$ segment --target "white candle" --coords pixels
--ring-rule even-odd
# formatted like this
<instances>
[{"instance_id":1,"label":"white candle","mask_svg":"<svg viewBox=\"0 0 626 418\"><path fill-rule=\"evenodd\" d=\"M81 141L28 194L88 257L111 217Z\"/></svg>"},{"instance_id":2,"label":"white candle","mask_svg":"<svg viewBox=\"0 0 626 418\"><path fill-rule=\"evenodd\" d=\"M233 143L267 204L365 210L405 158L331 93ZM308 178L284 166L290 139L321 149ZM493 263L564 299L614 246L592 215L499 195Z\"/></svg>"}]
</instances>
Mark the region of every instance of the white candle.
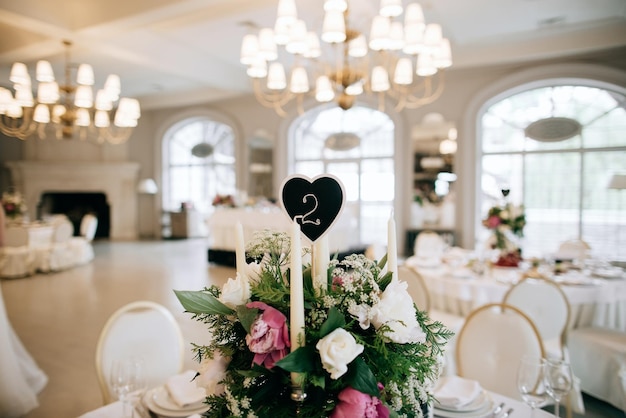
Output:
<instances>
[{"instance_id":1,"label":"white candle","mask_svg":"<svg viewBox=\"0 0 626 418\"><path fill-rule=\"evenodd\" d=\"M294 220L291 230L291 253L290 276L290 332L291 352L304 345L304 340L305 336L304 331L305 322L304 307L303 274L302 276L302 258L300 228L298 223ZM300 382L297 373L292 373L291 376L293 386L299 386Z\"/></svg>"},{"instance_id":2,"label":"white candle","mask_svg":"<svg viewBox=\"0 0 626 418\"><path fill-rule=\"evenodd\" d=\"M313 254L314 257L313 262L313 268L316 288L323 290L327 290L327 272L330 259L328 239L327 234L317 240L314 245Z\"/></svg>"},{"instance_id":3,"label":"white candle","mask_svg":"<svg viewBox=\"0 0 626 418\"><path fill-rule=\"evenodd\" d=\"M387 257L387 271L393 273L392 280L397 280L398 273L397 256L396 229L393 211L392 210L390 218L388 222L388 234Z\"/></svg>"},{"instance_id":4,"label":"white candle","mask_svg":"<svg viewBox=\"0 0 626 418\"><path fill-rule=\"evenodd\" d=\"M246 267L247 265L246 260L243 228L241 222L237 222L235 226L236 253L236 267L237 273L241 278L243 280L247 280Z\"/></svg>"}]
</instances>

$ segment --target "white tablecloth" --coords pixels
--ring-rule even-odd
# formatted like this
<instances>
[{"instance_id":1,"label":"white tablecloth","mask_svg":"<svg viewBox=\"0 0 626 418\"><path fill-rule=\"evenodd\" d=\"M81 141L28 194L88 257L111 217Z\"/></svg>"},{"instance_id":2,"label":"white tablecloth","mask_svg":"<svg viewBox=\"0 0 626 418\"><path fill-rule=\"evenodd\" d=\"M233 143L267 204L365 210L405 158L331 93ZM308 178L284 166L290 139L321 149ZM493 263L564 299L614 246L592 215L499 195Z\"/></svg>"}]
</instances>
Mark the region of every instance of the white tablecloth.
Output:
<instances>
[{"instance_id":1,"label":"white tablecloth","mask_svg":"<svg viewBox=\"0 0 626 418\"><path fill-rule=\"evenodd\" d=\"M405 263L420 273L424 279L431 296L431 308L465 316L474 309L484 304L501 302L505 294L515 279L519 278L520 272L515 270L497 269L479 277L466 269L458 269L454 270L445 264L432 267L418 267L408 258ZM562 288L570 303L571 309L570 328L593 326L609 328L626 332L626 277L620 278L605 279L590 277L582 277L578 274L560 276Z\"/></svg>"},{"instance_id":2,"label":"white tablecloth","mask_svg":"<svg viewBox=\"0 0 626 418\"><path fill-rule=\"evenodd\" d=\"M267 229L278 231L289 232L290 220L280 207L267 207L262 209L244 208L224 208L216 210L210 217L208 221L209 233L209 248L214 249L234 251L236 247L235 236L235 226L237 222L241 222L244 233L244 239L246 243L251 240L255 232ZM349 215L348 211L344 211L329 232L329 248L331 255L335 252L341 252L355 248L358 244L358 233L355 220Z\"/></svg>"}]
</instances>

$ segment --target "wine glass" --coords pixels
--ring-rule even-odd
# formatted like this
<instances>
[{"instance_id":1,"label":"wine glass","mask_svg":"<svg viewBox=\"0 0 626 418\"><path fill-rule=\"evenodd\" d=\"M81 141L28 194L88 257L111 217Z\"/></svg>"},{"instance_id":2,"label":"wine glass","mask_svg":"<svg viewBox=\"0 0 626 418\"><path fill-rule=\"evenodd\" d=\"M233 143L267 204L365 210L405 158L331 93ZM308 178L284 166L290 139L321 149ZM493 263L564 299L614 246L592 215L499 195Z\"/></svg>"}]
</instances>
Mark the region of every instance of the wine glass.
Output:
<instances>
[{"instance_id":1,"label":"wine glass","mask_svg":"<svg viewBox=\"0 0 626 418\"><path fill-rule=\"evenodd\" d=\"M560 413L559 407L561 399L569 393L572 388L573 381L573 377L570 365L568 362L560 359L546 359L544 363L544 382L546 387L546 391L555 402L555 416L558 418Z\"/></svg>"},{"instance_id":2,"label":"wine glass","mask_svg":"<svg viewBox=\"0 0 626 418\"><path fill-rule=\"evenodd\" d=\"M146 381L144 375L144 364L142 358L132 357L131 358L115 359L111 365L109 381L112 391L116 394L118 399L123 403L123 418L134 417L134 408L132 405L132 397L136 395L140 392L145 389Z\"/></svg>"},{"instance_id":3,"label":"wine glass","mask_svg":"<svg viewBox=\"0 0 626 418\"><path fill-rule=\"evenodd\" d=\"M547 399L548 395L544 383L544 362L543 358L534 356L524 356L521 360L518 368L517 379L517 385L519 393L526 404L530 406L531 410L531 418L534 417L535 409L542 406Z\"/></svg>"}]
</instances>

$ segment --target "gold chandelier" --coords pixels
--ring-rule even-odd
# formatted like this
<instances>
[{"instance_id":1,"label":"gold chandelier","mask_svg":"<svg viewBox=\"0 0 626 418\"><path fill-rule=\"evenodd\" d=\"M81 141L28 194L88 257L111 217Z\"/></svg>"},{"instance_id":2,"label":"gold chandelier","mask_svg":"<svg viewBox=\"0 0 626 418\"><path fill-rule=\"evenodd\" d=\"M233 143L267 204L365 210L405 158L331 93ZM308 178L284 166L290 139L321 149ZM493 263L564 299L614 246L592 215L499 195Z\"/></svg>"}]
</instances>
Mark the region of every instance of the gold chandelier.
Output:
<instances>
[{"instance_id":1,"label":"gold chandelier","mask_svg":"<svg viewBox=\"0 0 626 418\"><path fill-rule=\"evenodd\" d=\"M317 102L329 102L333 100L344 110L350 109L360 95L367 94L377 97L379 109L384 110L385 100L393 101L396 112L406 108L416 108L432 102L441 95L444 85L443 69L453 65L449 40L443 37L441 26L433 23L426 24L421 6L417 3L410 3L404 11L402 0L381 0L379 14L373 18L368 43L364 34L350 24L348 0L326 0L324 4L325 14L321 36L307 29L304 20L298 19L295 0L279 0L275 28L261 28L257 34L248 34L243 38L240 61L247 66L247 75L252 78L256 98L262 105L272 108L281 116L286 116L285 105L296 99L299 113L303 113L303 103L306 96L312 94ZM323 52L328 52L335 57L325 60L321 58ZM309 87L309 76L314 80L315 89ZM288 59L292 64L289 72L285 69Z\"/></svg>"},{"instance_id":2,"label":"gold chandelier","mask_svg":"<svg viewBox=\"0 0 626 418\"><path fill-rule=\"evenodd\" d=\"M71 139L76 137L82 140L92 139L99 143L107 142L117 144L125 142L130 136L140 116L139 102L135 99L120 97L120 78L114 74L108 76L103 88L97 91L94 102L94 72L89 64L71 65L69 50L72 42L64 41L65 49L65 77L64 84L60 84L56 81L50 62L42 60L37 62L35 78L38 83L36 99L33 95L33 87L27 66L23 63L17 62L13 64L10 75L10 80L13 84L13 92L6 88L0 87L0 131L5 135L18 138L23 140L35 134L42 139L53 137L60 139ZM71 79L72 70L76 70L76 84L72 84Z\"/></svg>"}]
</instances>

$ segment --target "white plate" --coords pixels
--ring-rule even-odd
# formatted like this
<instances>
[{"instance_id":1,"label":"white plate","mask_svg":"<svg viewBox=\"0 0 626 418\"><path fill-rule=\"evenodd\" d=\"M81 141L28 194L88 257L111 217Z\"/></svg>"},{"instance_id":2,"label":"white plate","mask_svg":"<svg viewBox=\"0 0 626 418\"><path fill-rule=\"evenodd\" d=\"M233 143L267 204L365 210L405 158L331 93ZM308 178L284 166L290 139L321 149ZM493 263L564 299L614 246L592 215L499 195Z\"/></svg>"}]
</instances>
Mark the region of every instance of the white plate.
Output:
<instances>
[{"instance_id":1,"label":"white plate","mask_svg":"<svg viewBox=\"0 0 626 418\"><path fill-rule=\"evenodd\" d=\"M161 387L157 387L147 391L142 400L145 406L151 411L161 416L171 418L180 418L187 417L194 414L201 414L207 411L209 408L208 406L203 404L202 406L191 410L187 409L183 410L171 410L163 408L156 404L154 400L154 394L159 390L165 388Z\"/></svg>"},{"instance_id":2,"label":"white plate","mask_svg":"<svg viewBox=\"0 0 626 418\"><path fill-rule=\"evenodd\" d=\"M435 406L433 412L435 417L446 418L486 418L491 417L494 407L494 403L490 396L486 393L484 393L482 401L482 405L477 409L472 411L464 411L458 410L454 411L441 409Z\"/></svg>"},{"instance_id":3,"label":"white plate","mask_svg":"<svg viewBox=\"0 0 626 418\"><path fill-rule=\"evenodd\" d=\"M167 390L164 386L162 386L153 389L152 398L155 404L164 409L175 411L185 411L198 409L204 407L203 400L192 404L187 405L183 407L179 406L170 396Z\"/></svg>"},{"instance_id":4,"label":"white plate","mask_svg":"<svg viewBox=\"0 0 626 418\"><path fill-rule=\"evenodd\" d=\"M484 408L485 404L489 403L490 399L487 395L487 393L483 391L471 402L467 404L458 406L445 405L435 402L435 408L437 409L455 412L471 412L481 410L479 409Z\"/></svg>"}]
</instances>

